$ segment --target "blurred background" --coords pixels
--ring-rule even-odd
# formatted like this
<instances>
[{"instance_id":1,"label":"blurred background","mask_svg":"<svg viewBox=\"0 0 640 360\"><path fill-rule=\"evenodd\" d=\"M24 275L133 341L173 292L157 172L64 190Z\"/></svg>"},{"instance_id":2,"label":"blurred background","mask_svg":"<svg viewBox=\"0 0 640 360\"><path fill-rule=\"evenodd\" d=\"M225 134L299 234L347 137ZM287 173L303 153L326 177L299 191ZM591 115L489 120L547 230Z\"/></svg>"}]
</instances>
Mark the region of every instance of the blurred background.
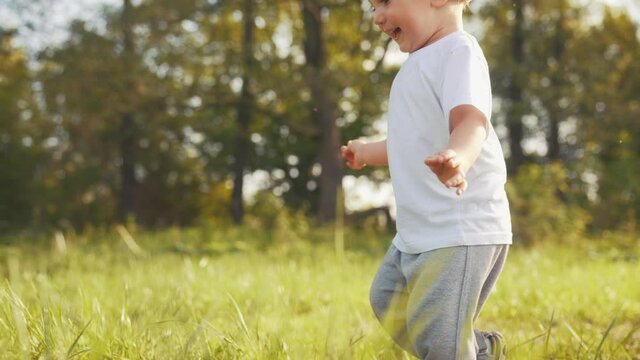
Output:
<instances>
[{"instance_id":1,"label":"blurred background","mask_svg":"<svg viewBox=\"0 0 640 360\"><path fill-rule=\"evenodd\" d=\"M125 223L151 229L200 225L273 227L276 213L286 212L319 225L343 224L393 229L393 200L386 169L368 168L358 173L345 170L337 153L340 143L362 136L372 139L385 137L387 97L392 78L405 57L374 25L369 1L335 0L106 0L102 1L2 0L0 4L0 235L26 231L50 232L61 229L79 231ZM493 122L503 145L510 175L508 191L512 207L516 241L531 243L543 239L569 239L611 231L635 232L640 215L640 76L640 6L635 0L621 1L515 0L473 1L467 15L467 30L479 39L490 64L494 99Z\"/></svg>"}]
</instances>

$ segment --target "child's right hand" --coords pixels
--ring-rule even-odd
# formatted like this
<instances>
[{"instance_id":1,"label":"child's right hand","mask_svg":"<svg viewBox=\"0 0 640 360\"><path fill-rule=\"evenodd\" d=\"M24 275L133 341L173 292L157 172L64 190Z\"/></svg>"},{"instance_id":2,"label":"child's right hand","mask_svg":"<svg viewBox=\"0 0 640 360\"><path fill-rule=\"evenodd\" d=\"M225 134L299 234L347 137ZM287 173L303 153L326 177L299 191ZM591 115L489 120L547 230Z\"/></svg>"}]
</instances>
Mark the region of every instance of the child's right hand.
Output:
<instances>
[{"instance_id":1,"label":"child's right hand","mask_svg":"<svg viewBox=\"0 0 640 360\"><path fill-rule=\"evenodd\" d=\"M363 159L363 149L366 144L363 140L351 140L345 145L341 146L340 151L341 156L346 160L346 165L351 169L358 170L364 168L366 164Z\"/></svg>"}]
</instances>

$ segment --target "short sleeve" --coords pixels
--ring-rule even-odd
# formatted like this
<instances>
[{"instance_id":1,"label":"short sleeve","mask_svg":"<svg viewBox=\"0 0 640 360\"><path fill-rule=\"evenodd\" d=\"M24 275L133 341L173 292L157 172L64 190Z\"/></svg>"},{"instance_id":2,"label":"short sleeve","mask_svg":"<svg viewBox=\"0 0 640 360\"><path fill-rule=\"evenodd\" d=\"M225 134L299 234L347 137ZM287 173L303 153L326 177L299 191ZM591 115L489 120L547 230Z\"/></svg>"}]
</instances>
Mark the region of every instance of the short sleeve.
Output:
<instances>
[{"instance_id":1,"label":"short sleeve","mask_svg":"<svg viewBox=\"0 0 640 360\"><path fill-rule=\"evenodd\" d=\"M471 45L457 47L453 50L445 67L443 82L442 99L442 105L446 119L448 120L451 110L460 105L471 105L475 107L485 115L488 125L491 119L492 107L492 100L491 87L488 68L486 61L480 50L474 51Z\"/></svg>"}]
</instances>

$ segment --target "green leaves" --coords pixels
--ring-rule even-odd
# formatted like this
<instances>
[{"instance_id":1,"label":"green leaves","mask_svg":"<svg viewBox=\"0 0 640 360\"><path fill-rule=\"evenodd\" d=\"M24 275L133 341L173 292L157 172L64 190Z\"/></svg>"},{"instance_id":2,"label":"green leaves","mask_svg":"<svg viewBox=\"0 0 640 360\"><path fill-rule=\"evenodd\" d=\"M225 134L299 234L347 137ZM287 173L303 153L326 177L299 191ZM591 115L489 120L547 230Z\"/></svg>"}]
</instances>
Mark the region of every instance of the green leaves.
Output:
<instances>
[{"instance_id":1,"label":"green leaves","mask_svg":"<svg viewBox=\"0 0 640 360\"><path fill-rule=\"evenodd\" d=\"M242 88L247 85L253 102L248 132L246 173L262 173L265 179L257 188L276 194L295 210L317 211L322 177L320 147L324 126L315 118L320 109L310 88L309 63L304 51L305 30L300 1L275 2L254 0L254 46L249 67L242 63L243 2L196 0L182 1L148 0L133 3L126 18L131 27L129 47L124 47L121 6L110 7L103 15L106 25L103 32L78 20L69 25L69 41L43 50L32 60L12 43L12 34L4 33L0 41L0 227L59 226L67 221L77 227L118 221L122 155L122 114L131 114L133 146L127 159L134 166L133 206L139 222L148 225L189 224L199 218L226 218L236 141L236 116ZM638 25L625 14L607 10L596 20L568 1L524 0L488 2L474 16L480 19L484 34L481 41L491 68L495 105L494 124L508 147L513 175L521 164L559 161L565 170L571 195L561 200L590 210L596 228L625 226L640 216L640 189L633 179L639 178L640 84ZM314 80L332 108L341 141L378 133L395 67L386 60L393 51L390 41L375 28L365 2L316 0L323 31L325 61ZM372 174L375 182L387 179L385 171ZM45 7L45 1L29 7Z\"/></svg>"}]
</instances>

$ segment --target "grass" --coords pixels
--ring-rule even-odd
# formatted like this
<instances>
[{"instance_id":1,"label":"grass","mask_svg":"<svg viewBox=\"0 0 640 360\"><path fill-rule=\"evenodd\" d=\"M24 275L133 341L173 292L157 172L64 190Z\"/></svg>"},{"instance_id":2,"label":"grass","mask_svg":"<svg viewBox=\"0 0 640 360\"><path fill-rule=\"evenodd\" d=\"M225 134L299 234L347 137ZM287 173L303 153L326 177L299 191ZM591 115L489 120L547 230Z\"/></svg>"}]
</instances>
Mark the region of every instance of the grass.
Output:
<instances>
[{"instance_id":1,"label":"grass","mask_svg":"<svg viewBox=\"0 0 640 360\"><path fill-rule=\"evenodd\" d=\"M0 246L0 359L93 359L97 358L130 359L404 359L410 358L394 346L374 318L368 304L368 288L390 236L363 232L345 234L346 249L337 256L332 236L324 230L284 226L274 233L245 229L204 228L187 231L170 230L159 233L134 233L133 238L141 248L134 253L117 232L78 235L67 234L66 249L52 240L10 239ZM640 248L633 239L624 247L603 241L572 245L547 244L531 248L513 247L502 277L480 316L478 328L500 330L508 338L510 359L640 359Z\"/></svg>"}]
</instances>

